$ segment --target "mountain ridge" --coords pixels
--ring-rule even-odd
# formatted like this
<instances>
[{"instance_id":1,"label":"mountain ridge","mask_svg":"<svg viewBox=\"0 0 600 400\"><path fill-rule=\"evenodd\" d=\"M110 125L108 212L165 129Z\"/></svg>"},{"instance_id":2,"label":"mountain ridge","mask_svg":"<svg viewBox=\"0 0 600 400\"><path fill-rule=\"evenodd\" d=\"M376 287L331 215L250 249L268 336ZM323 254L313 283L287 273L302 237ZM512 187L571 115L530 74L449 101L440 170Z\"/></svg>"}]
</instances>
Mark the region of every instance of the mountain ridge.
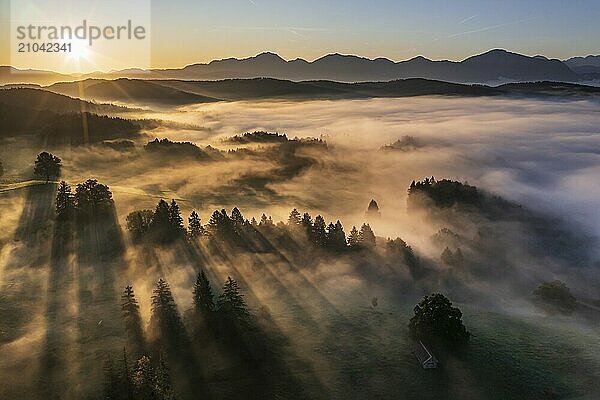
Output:
<instances>
[{"instance_id":1,"label":"mountain ridge","mask_svg":"<svg viewBox=\"0 0 600 400\"><path fill-rule=\"evenodd\" d=\"M600 76L595 75L600 69L600 56L576 57L566 60L552 59L541 55L529 56L502 49L492 49L483 53L468 57L460 61L442 60L433 60L420 55L407 60L394 61L384 57L368 58L351 54L330 53L310 61L300 58L286 60L276 53L267 51L251 57L241 58L233 57L215 60L205 63L193 63L180 68L162 68L143 70L133 68L108 72L97 72L86 74L58 74L54 79L52 73L30 70L23 73L13 73L12 67L0 67L0 84L15 83L34 83L51 84L60 81L77 80L89 78L112 79L123 78L148 79L211 80L259 78L264 77L295 81L318 80L328 80L342 82L390 81L398 79L419 78L445 81L455 83L469 83L495 85L513 82L553 81L577 83L597 80L600 85Z\"/></svg>"}]
</instances>

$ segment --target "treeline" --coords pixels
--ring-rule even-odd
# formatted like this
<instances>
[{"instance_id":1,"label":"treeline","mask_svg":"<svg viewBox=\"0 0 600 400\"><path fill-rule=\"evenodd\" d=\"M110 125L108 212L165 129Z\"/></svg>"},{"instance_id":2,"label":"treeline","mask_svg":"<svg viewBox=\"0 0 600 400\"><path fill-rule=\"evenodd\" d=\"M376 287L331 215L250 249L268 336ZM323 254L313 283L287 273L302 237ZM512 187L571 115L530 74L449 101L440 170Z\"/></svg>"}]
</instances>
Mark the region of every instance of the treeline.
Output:
<instances>
[{"instance_id":1,"label":"treeline","mask_svg":"<svg viewBox=\"0 0 600 400\"><path fill-rule=\"evenodd\" d=\"M346 251L373 248L377 243L375 235L369 224L364 224L358 229L354 225L347 236L340 221L326 223L325 219L320 214L314 218L308 213L301 214L296 208L291 211L287 222L274 223L271 217L263 213L259 220L254 217L246 219L238 208L234 207L229 215L225 209L214 211L206 224L202 224L200 217L195 210L189 214L187 230L184 224L179 205L174 199L169 203L161 199L154 210L139 210L131 212L126 218L126 226L134 240L155 243L170 243L180 238L197 239L204 238L236 247L254 251L268 251L270 242L264 238L283 237L299 238L315 247L335 251Z\"/></svg>"},{"instance_id":2,"label":"treeline","mask_svg":"<svg viewBox=\"0 0 600 400\"><path fill-rule=\"evenodd\" d=\"M238 144L261 143L265 144L274 143L282 143L293 142L308 145L316 145L326 147L328 143L320 138L300 138L296 137L292 139L289 139L286 134L280 134L276 132L256 131L252 132L247 132L241 135L236 135L224 140L227 142L238 143Z\"/></svg>"},{"instance_id":3,"label":"treeline","mask_svg":"<svg viewBox=\"0 0 600 400\"><path fill-rule=\"evenodd\" d=\"M409 197L420 193L424 194L434 202L437 207L444 208L452 207L453 205L458 204L477 206L481 205L483 196L479 192L476 187L465 183L444 179L437 181L433 176L420 181L412 181L408 190Z\"/></svg>"},{"instance_id":4,"label":"treeline","mask_svg":"<svg viewBox=\"0 0 600 400\"><path fill-rule=\"evenodd\" d=\"M180 142L172 141L167 138L160 139L156 138L156 139L147 143L144 147L146 152L164 155L168 156L187 157L200 160L218 159L223 158L221 151L210 146L206 146L203 150L195 144L190 142Z\"/></svg>"},{"instance_id":5,"label":"treeline","mask_svg":"<svg viewBox=\"0 0 600 400\"><path fill-rule=\"evenodd\" d=\"M59 145L63 144L80 145L90 143L96 143L106 139L127 138L136 137L141 127L125 119L114 117L102 116L87 112L77 113L60 114L50 111L33 109L26 107L0 103L0 136L10 136L22 133L31 133L38 134L45 144L52 145Z\"/></svg>"},{"instance_id":6,"label":"treeline","mask_svg":"<svg viewBox=\"0 0 600 400\"><path fill-rule=\"evenodd\" d=\"M122 118L95 114L87 112L81 113L73 113L61 115L42 128L41 134L46 143L53 145L69 144L74 145L80 145L92 143L97 143L107 139L130 138L134 138L139 134L140 126Z\"/></svg>"}]
</instances>

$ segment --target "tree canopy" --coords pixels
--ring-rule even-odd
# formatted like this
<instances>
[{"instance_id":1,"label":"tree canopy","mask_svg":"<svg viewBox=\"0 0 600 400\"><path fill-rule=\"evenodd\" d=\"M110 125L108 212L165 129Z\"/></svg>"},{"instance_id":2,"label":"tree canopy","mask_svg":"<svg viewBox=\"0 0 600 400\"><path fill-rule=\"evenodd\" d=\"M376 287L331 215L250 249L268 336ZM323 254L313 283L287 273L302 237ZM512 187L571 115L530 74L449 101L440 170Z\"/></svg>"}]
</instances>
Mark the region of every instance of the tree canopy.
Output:
<instances>
[{"instance_id":1,"label":"tree canopy","mask_svg":"<svg viewBox=\"0 0 600 400\"><path fill-rule=\"evenodd\" d=\"M410 319L409 328L411 336L419 340L423 340L439 344L456 345L466 344L469 340L470 334L467 330L462 321L462 313L457 307L453 307L451 301L438 292L424 297L414 309L414 316Z\"/></svg>"},{"instance_id":2,"label":"tree canopy","mask_svg":"<svg viewBox=\"0 0 600 400\"><path fill-rule=\"evenodd\" d=\"M577 304L576 298L571 294L570 290L564 282L557 280L554 281L542 283L533 293L536 298L546 303L555 307L560 311L566 313L570 313L576 308Z\"/></svg>"},{"instance_id":3,"label":"tree canopy","mask_svg":"<svg viewBox=\"0 0 600 400\"><path fill-rule=\"evenodd\" d=\"M34 164L34 174L43 178L46 180L46 184L52 178L58 178L60 175L60 171L62 166L60 158L50 153L44 151L38 154Z\"/></svg>"}]
</instances>

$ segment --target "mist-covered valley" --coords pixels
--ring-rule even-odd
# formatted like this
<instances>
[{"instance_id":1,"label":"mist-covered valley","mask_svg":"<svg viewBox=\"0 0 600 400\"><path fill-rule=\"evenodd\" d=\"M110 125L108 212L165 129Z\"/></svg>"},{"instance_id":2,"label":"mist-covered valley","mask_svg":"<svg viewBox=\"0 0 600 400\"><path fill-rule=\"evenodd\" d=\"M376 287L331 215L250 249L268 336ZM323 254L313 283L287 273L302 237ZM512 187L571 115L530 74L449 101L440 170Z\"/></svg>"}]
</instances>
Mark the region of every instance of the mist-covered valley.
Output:
<instances>
[{"instance_id":1,"label":"mist-covered valley","mask_svg":"<svg viewBox=\"0 0 600 400\"><path fill-rule=\"evenodd\" d=\"M269 100L216 102L179 106L132 103L93 111L114 119L84 117L49 129L26 126L17 134L0 134L2 171L0 182L0 399L191 398L330 398L593 399L599 395L600 354L599 191L595 184L600 174L600 114L596 98L419 97L342 100ZM470 333L466 345L413 334L414 306L431 293L441 293L462 311L462 321ZM34 160L44 150L60 158L60 173L45 178L34 172ZM435 370L423 370L413 346L423 340L440 362ZM559 280L567 286L567 299L546 298L540 288ZM154 377L148 397L140 397L148 376Z\"/></svg>"}]
</instances>

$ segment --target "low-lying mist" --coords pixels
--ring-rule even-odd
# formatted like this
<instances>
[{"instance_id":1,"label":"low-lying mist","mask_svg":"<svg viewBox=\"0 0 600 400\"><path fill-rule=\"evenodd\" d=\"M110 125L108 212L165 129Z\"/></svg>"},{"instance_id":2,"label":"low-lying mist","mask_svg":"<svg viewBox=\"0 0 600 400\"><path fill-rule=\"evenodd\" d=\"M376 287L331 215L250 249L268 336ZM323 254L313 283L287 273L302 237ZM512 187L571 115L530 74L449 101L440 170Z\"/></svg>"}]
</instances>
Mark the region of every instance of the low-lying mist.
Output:
<instances>
[{"instance_id":1,"label":"low-lying mist","mask_svg":"<svg viewBox=\"0 0 600 400\"><path fill-rule=\"evenodd\" d=\"M419 383L405 393L427 385L405 360L409 344L398 346L394 338L403 336L413 303L426 293L442 290L460 305L475 324L475 347L510 352L513 344L494 337L507 321L485 313L499 311L509 316L519 315L531 325L513 325L517 335L546 339L554 332L566 330L563 349L579 348L592 336L596 350L600 344L584 322L579 332L567 317L549 320L528 301L532 290L543 281L562 279L580 299L598 300L598 253L600 190L595 184L600 173L600 113L597 102L492 98L417 97L413 98L293 102L279 101L217 103L184 107L168 112L131 113L128 117L161 119L184 124L195 129L156 128L145 132L132 150L103 145L51 148L63 160L62 178L72 186L91 178L111 187L115 210L102 229L97 226L76 233L66 247L57 234L53 205L56 187L52 184L17 189L7 184L0 193L0 280L3 321L24 310L36 315L30 323L15 321L14 339L0 336L0 355L10 356L10 362L0 362L0 377L9 375L12 363L19 367L46 356L29 374L33 376L69 365L58 379L99 386L100 372L88 372L105 349L118 350L124 334L108 310L118 310L118 294L128 283L134 286L145 325L152 316L151 294L159 277L169 281L179 312L185 317L193 306L192 291L197 272L204 268L217 293L228 276L236 277L253 311L269 315L272 330L286 338L293 354L284 364L308 381L309 372L315 374L334 398L347 398L349 383L366 388L360 394L377 393L390 375ZM136 244L125 228L125 217L134 210L155 209L160 198L177 200L185 220L192 210L198 211L204 225L215 209L239 207L246 219L267 214L284 222L293 208L342 223L346 234L368 221L379 239L374 254L330 256L304 263L302 249L296 251L299 262L275 245L273 252L208 251L200 245L179 242L169 247ZM540 254L541 240L525 223L466 214L406 207L410 182L432 176L467 182L539 213L558 217L555 223L574 235L544 238L565 244L584 243L581 265L568 254ZM8 143L1 153L11 185L30 179L33 156L44 147L21 139ZM484 399L488 390L474 366L457 359L451 372L443 377L454 395ZM328 143L245 143L226 139L252 131L278 132L291 138L319 138ZM415 272L404 258L394 265L384 247L387 238L401 237L412 248L422 271ZM193 142L200 150L196 153L147 151L144 146L154 138ZM442 256L445 246L455 251L460 247L466 261L451 265ZM513 372L533 387L527 374L540 366L533 356L527 368ZM371 198L379 203L380 218L364 214ZM372 380L362 384L355 363L360 359ZM497 359L493 352L475 350L472 360ZM593 352L583 367L599 365L600 359ZM106 256L114 241L121 246L116 256ZM74 398L90 390L78 387L65 398ZM23 297L29 302L21 308L11 307ZM528 330L540 320L546 321L532 333ZM543 348L550 351L555 342L543 341ZM61 352L73 340L78 346ZM379 358L362 360L367 352ZM382 361L390 371L375 367ZM32 342L19 341L19 333ZM54 337L52 329L66 334ZM542 381L554 381L550 373ZM437 385L429 398L436 398Z\"/></svg>"}]
</instances>

